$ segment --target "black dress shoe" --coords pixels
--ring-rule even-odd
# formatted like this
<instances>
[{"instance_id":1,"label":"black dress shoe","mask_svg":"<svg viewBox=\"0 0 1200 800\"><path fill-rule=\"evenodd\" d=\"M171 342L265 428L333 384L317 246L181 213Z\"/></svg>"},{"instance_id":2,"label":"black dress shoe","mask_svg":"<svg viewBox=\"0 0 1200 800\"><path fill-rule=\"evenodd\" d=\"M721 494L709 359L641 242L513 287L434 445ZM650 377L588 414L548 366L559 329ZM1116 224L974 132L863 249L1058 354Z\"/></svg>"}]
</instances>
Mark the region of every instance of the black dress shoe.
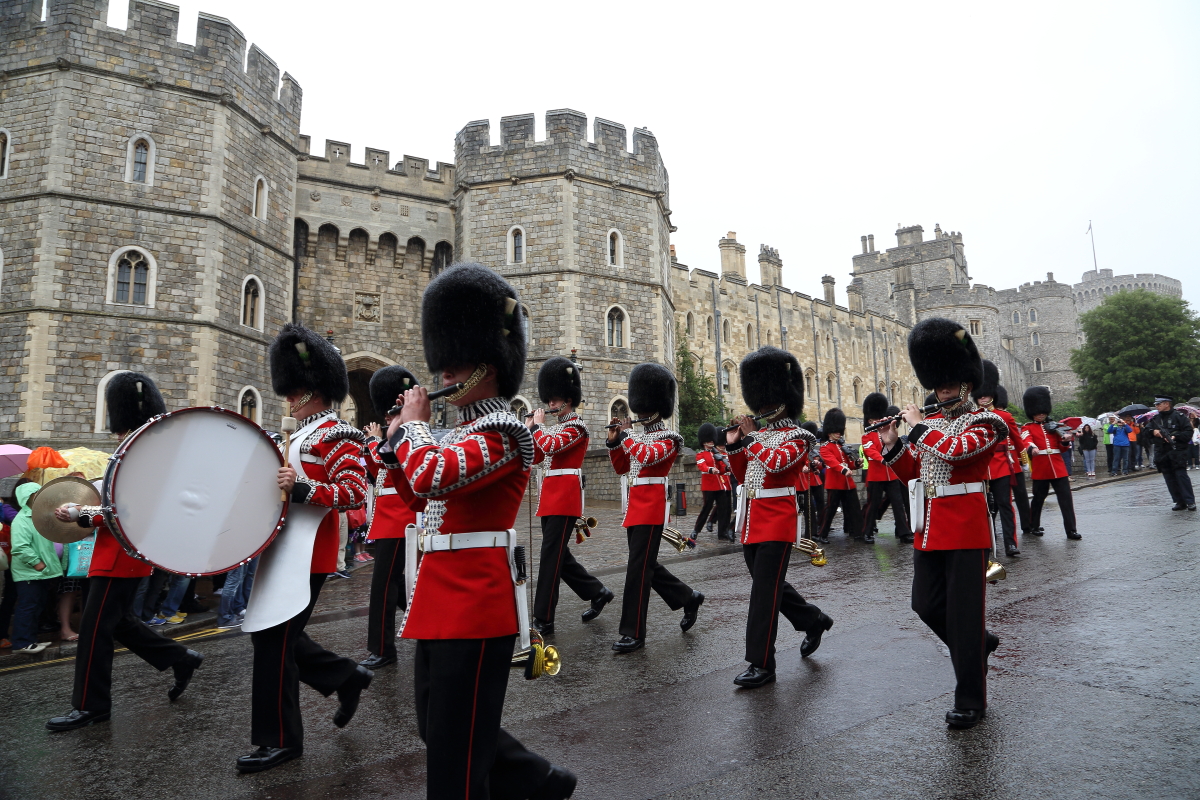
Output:
<instances>
[{"instance_id":1,"label":"black dress shoe","mask_svg":"<svg viewBox=\"0 0 1200 800\"><path fill-rule=\"evenodd\" d=\"M914 538L912 535L900 536L900 541L903 543L914 543Z\"/></svg>"},{"instance_id":2,"label":"black dress shoe","mask_svg":"<svg viewBox=\"0 0 1200 800\"><path fill-rule=\"evenodd\" d=\"M303 754L303 749L299 747L291 748L277 748L261 746L254 751L237 759L237 770L242 773L254 773L270 769L298 757Z\"/></svg>"},{"instance_id":3,"label":"black dress shoe","mask_svg":"<svg viewBox=\"0 0 1200 800\"><path fill-rule=\"evenodd\" d=\"M601 593L596 597L591 600L591 607L581 615L582 621L586 623L591 621L598 617L606 605L614 599L614 593L606 587L602 587Z\"/></svg>"},{"instance_id":4,"label":"black dress shoe","mask_svg":"<svg viewBox=\"0 0 1200 800\"><path fill-rule=\"evenodd\" d=\"M624 654L631 653L644 647L645 642L644 638L635 638L626 636L622 636L619 640L612 645L612 649L617 652Z\"/></svg>"},{"instance_id":5,"label":"black dress shoe","mask_svg":"<svg viewBox=\"0 0 1200 800\"><path fill-rule=\"evenodd\" d=\"M52 718L46 722L46 729L53 731L67 731L81 728L96 723L108 721L112 712L93 712L74 709L66 715Z\"/></svg>"},{"instance_id":6,"label":"black dress shoe","mask_svg":"<svg viewBox=\"0 0 1200 800\"><path fill-rule=\"evenodd\" d=\"M198 652L188 649L184 660L173 666L174 676L174 684L168 691L169 700L173 702L179 698L187 687L195 672L202 664L204 656Z\"/></svg>"},{"instance_id":7,"label":"black dress shoe","mask_svg":"<svg viewBox=\"0 0 1200 800\"><path fill-rule=\"evenodd\" d=\"M833 624L832 618L822 612L820 615L818 625L815 631L809 631L801 646L800 650L802 657L808 657L818 649L821 643L823 633L829 630Z\"/></svg>"},{"instance_id":8,"label":"black dress shoe","mask_svg":"<svg viewBox=\"0 0 1200 800\"><path fill-rule=\"evenodd\" d=\"M865 543L875 543L875 537L873 533L869 532L862 538Z\"/></svg>"},{"instance_id":9,"label":"black dress shoe","mask_svg":"<svg viewBox=\"0 0 1200 800\"><path fill-rule=\"evenodd\" d=\"M1071 540L1080 540L1083 538L1082 535L1075 531L1067 531L1066 534L1067 538Z\"/></svg>"},{"instance_id":10,"label":"black dress shoe","mask_svg":"<svg viewBox=\"0 0 1200 800\"><path fill-rule=\"evenodd\" d=\"M751 665L734 679L735 684L744 688L758 688L776 680L776 675L774 671Z\"/></svg>"},{"instance_id":11,"label":"black dress shoe","mask_svg":"<svg viewBox=\"0 0 1200 800\"><path fill-rule=\"evenodd\" d=\"M550 771L542 785L529 796L529 800L565 800L573 795L577 782L577 777L567 769L556 765L551 765Z\"/></svg>"},{"instance_id":12,"label":"black dress shoe","mask_svg":"<svg viewBox=\"0 0 1200 800\"><path fill-rule=\"evenodd\" d=\"M1032 528L1027 532L1031 535L1040 537L1044 535L1044 528L1040 527Z\"/></svg>"},{"instance_id":13,"label":"black dress shoe","mask_svg":"<svg viewBox=\"0 0 1200 800\"><path fill-rule=\"evenodd\" d=\"M829 544L829 540L827 536L818 536L815 540L821 544Z\"/></svg>"},{"instance_id":14,"label":"black dress shoe","mask_svg":"<svg viewBox=\"0 0 1200 800\"><path fill-rule=\"evenodd\" d=\"M398 657L394 656L387 656L372 654L358 663L360 666L369 670L374 670L396 663Z\"/></svg>"},{"instance_id":15,"label":"black dress shoe","mask_svg":"<svg viewBox=\"0 0 1200 800\"><path fill-rule=\"evenodd\" d=\"M1175 511L1186 510L1186 504L1176 502L1170 510Z\"/></svg>"},{"instance_id":16,"label":"black dress shoe","mask_svg":"<svg viewBox=\"0 0 1200 800\"><path fill-rule=\"evenodd\" d=\"M990 631L986 631L985 642L986 642L985 651L986 655L989 656L999 647L1000 641L999 637Z\"/></svg>"},{"instance_id":17,"label":"black dress shoe","mask_svg":"<svg viewBox=\"0 0 1200 800\"><path fill-rule=\"evenodd\" d=\"M1197 507L1195 503L1187 505L1187 510L1193 512L1197 510Z\"/></svg>"},{"instance_id":18,"label":"black dress shoe","mask_svg":"<svg viewBox=\"0 0 1200 800\"><path fill-rule=\"evenodd\" d=\"M685 604L683 608L684 613L680 623L681 630L685 632L694 626L697 619L698 611L705 598L703 594L697 591L693 590L691 598Z\"/></svg>"},{"instance_id":19,"label":"black dress shoe","mask_svg":"<svg viewBox=\"0 0 1200 800\"><path fill-rule=\"evenodd\" d=\"M956 729L965 729L970 728L976 725L985 718L987 712L983 709L961 709L955 708L946 713L946 721L949 726Z\"/></svg>"},{"instance_id":20,"label":"black dress shoe","mask_svg":"<svg viewBox=\"0 0 1200 800\"><path fill-rule=\"evenodd\" d=\"M339 702L339 707L333 718L334 724L340 728L345 727L352 719L357 709L362 691L368 688L373 678L373 672L362 666L357 666L355 671L337 690Z\"/></svg>"},{"instance_id":21,"label":"black dress shoe","mask_svg":"<svg viewBox=\"0 0 1200 800\"><path fill-rule=\"evenodd\" d=\"M1017 547L1010 545L1006 544L1005 548L1006 556L1011 557L1018 555L1020 555L1020 551Z\"/></svg>"},{"instance_id":22,"label":"black dress shoe","mask_svg":"<svg viewBox=\"0 0 1200 800\"><path fill-rule=\"evenodd\" d=\"M541 620L534 617L530 626L544 636L551 635L554 633L554 623Z\"/></svg>"}]
</instances>

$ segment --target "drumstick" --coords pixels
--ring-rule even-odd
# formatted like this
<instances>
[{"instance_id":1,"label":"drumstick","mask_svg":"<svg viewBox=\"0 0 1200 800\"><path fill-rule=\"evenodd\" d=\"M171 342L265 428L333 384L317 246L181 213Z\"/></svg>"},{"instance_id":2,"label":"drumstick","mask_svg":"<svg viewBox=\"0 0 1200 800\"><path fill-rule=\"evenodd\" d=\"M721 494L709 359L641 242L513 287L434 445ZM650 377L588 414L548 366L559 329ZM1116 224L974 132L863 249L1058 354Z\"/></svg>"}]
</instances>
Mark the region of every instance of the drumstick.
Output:
<instances>
[{"instance_id":1,"label":"drumstick","mask_svg":"<svg viewBox=\"0 0 1200 800\"><path fill-rule=\"evenodd\" d=\"M281 430L283 437L283 450L285 461L291 457L289 455L291 434L297 430L297 419L290 416L284 416L281 421ZM285 502L288 500L288 492L281 489L281 500Z\"/></svg>"}]
</instances>

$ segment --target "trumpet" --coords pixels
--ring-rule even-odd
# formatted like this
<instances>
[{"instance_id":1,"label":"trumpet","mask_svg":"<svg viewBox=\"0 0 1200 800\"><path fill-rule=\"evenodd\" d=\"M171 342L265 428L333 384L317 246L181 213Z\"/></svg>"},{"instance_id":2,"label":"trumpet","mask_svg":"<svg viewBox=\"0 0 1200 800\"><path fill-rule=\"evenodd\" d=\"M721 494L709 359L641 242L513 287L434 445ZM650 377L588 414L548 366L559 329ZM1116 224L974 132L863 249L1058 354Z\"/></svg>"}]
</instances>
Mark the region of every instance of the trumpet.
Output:
<instances>
[{"instance_id":1,"label":"trumpet","mask_svg":"<svg viewBox=\"0 0 1200 800\"><path fill-rule=\"evenodd\" d=\"M811 539L799 538L796 544L797 548L810 558L810 563L814 566L825 566L827 562L826 554L823 548L819 548Z\"/></svg>"},{"instance_id":2,"label":"trumpet","mask_svg":"<svg viewBox=\"0 0 1200 800\"><path fill-rule=\"evenodd\" d=\"M622 427L627 424L629 425L640 424L646 424L654 421L654 417L652 415L651 417L628 420L621 422L613 423L605 426L605 429L611 430Z\"/></svg>"},{"instance_id":3,"label":"trumpet","mask_svg":"<svg viewBox=\"0 0 1200 800\"><path fill-rule=\"evenodd\" d=\"M533 680L544 675L555 676L561 671L562 663L561 657L556 647L546 644L544 638L536 629L530 628L530 635L531 647L522 649L513 655L510 664L510 668L524 667L526 680Z\"/></svg>"},{"instance_id":4,"label":"trumpet","mask_svg":"<svg viewBox=\"0 0 1200 800\"><path fill-rule=\"evenodd\" d=\"M591 537L591 531L598 526L598 519L594 517L588 517L580 518L576 519L574 526L576 537L576 544L581 544Z\"/></svg>"},{"instance_id":5,"label":"trumpet","mask_svg":"<svg viewBox=\"0 0 1200 800\"><path fill-rule=\"evenodd\" d=\"M683 553L688 549L694 549L696 545L695 539L687 537L678 530L671 527L664 527L662 535L662 540L676 549L679 553Z\"/></svg>"},{"instance_id":6,"label":"trumpet","mask_svg":"<svg viewBox=\"0 0 1200 800\"><path fill-rule=\"evenodd\" d=\"M428 393L428 399L433 400L454 394L464 387L464 383L455 383L438 390ZM399 415L404 405L400 404L389 408L388 415L392 416Z\"/></svg>"},{"instance_id":7,"label":"trumpet","mask_svg":"<svg viewBox=\"0 0 1200 800\"><path fill-rule=\"evenodd\" d=\"M998 562L989 559L986 569L985 579L988 583L995 584L1001 580L1005 580L1007 576L1006 570L1004 566Z\"/></svg>"}]
</instances>

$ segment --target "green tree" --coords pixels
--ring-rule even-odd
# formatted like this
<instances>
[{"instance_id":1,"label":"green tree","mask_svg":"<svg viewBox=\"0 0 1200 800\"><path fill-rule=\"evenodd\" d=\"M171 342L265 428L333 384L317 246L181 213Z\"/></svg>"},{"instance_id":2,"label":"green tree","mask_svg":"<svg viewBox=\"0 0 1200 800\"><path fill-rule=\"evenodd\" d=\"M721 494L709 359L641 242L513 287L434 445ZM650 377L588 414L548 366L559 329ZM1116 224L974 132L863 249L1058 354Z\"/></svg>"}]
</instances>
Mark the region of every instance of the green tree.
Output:
<instances>
[{"instance_id":1,"label":"green tree","mask_svg":"<svg viewBox=\"0 0 1200 800\"><path fill-rule=\"evenodd\" d=\"M705 422L719 423L724 417L724 406L717 391L716 383L696 361L689 348L687 337L676 327L676 340L679 344L676 353L676 376L678 381L679 401L678 418L679 430L688 447L699 448L698 427Z\"/></svg>"},{"instance_id":2,"label":"green tree","mask_svg":"<svg viewBox=\"0 0 1200 800\"><path fill-rule=\"evenodd\" d=\"M1080 395L1083 405L1092 415L1118 409L1131 402L1147 402L1153 392L1160 392L1186 399L1200 390L1200 319L1183 299L1159 295L1140 289L1109 295L1100 306L1081 315L1080 323L1086 339L1082 347L1071 352L1070 365L1083 384Z\"/></svg>"}]
</instances>

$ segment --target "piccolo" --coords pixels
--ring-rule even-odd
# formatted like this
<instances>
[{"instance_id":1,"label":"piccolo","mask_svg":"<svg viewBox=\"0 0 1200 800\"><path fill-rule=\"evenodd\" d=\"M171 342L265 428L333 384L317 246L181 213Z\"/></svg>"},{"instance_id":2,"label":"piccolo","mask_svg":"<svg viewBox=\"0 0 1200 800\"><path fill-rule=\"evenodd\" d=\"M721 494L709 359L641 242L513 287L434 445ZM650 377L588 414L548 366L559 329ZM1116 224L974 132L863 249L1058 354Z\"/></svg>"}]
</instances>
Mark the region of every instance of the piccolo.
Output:
<instances>
[{"instance_id":1,"label":"piccolo","mask_svg":"<svg viewBox=\"0 0 1200 800\"><path fill-rule=\"evenodd\" d=\"M562 410L562 408L555 409L551 408L547 409L545 413L549 414L553 414L558 415ZM532 418L536 412L532 411L523 415L525 419Z\"/></svg>"},{"instance_id":2,"label":"piccolo","mask_svg":"<svg viewBox=\"0 0 1200 800\"><path fill-rule=\"evenodd\" d=\"M433 400L441 398L458 392L465 385L462 383L456 383L438 390L428 393L428 399ZM403 407L403 403L389 408L388 415L393 416L398 415Z\"/></svg>"},{"instance_id":3,"label":"piccolo","mask_svg":"<svg viewBox=\"0 0 1200 800\"><path fill-rule=\"evenodd\" d=\"M921 414L927 414L940 409L951 406L961 401L960 398L956 397L949 400L937 403L926 405L920 408ZM871 425L864 429L864 433L872 432L883 428L901 419L902 414L889 417L881 420Z\"/></svg>"},{"instance_id":4,"label":"piccolo","mask_svg":"<svg viewBox=\"0 0 1200 800\"><path fill-rule=\"evenodd\" d=\"M750 421L757 421L778 414L780 409L776 409L749 417ZM721 429L719 433L726 434L740 428L740 422Z\"/></svg>"},{"instance_id":5,"label":"piccolo","mask_svg":"<svg viewBox=\"0 0 1200 800\"><path fill-rule=\"evenodd\" d=\"M632 425L635 424L645 424L653 421L653 417L648 417L646 418L641 418L632 420L625 422L620 422L607 425L604 427L609 430L622 427L626 424Z\"/></svg>"}]
</instances>

